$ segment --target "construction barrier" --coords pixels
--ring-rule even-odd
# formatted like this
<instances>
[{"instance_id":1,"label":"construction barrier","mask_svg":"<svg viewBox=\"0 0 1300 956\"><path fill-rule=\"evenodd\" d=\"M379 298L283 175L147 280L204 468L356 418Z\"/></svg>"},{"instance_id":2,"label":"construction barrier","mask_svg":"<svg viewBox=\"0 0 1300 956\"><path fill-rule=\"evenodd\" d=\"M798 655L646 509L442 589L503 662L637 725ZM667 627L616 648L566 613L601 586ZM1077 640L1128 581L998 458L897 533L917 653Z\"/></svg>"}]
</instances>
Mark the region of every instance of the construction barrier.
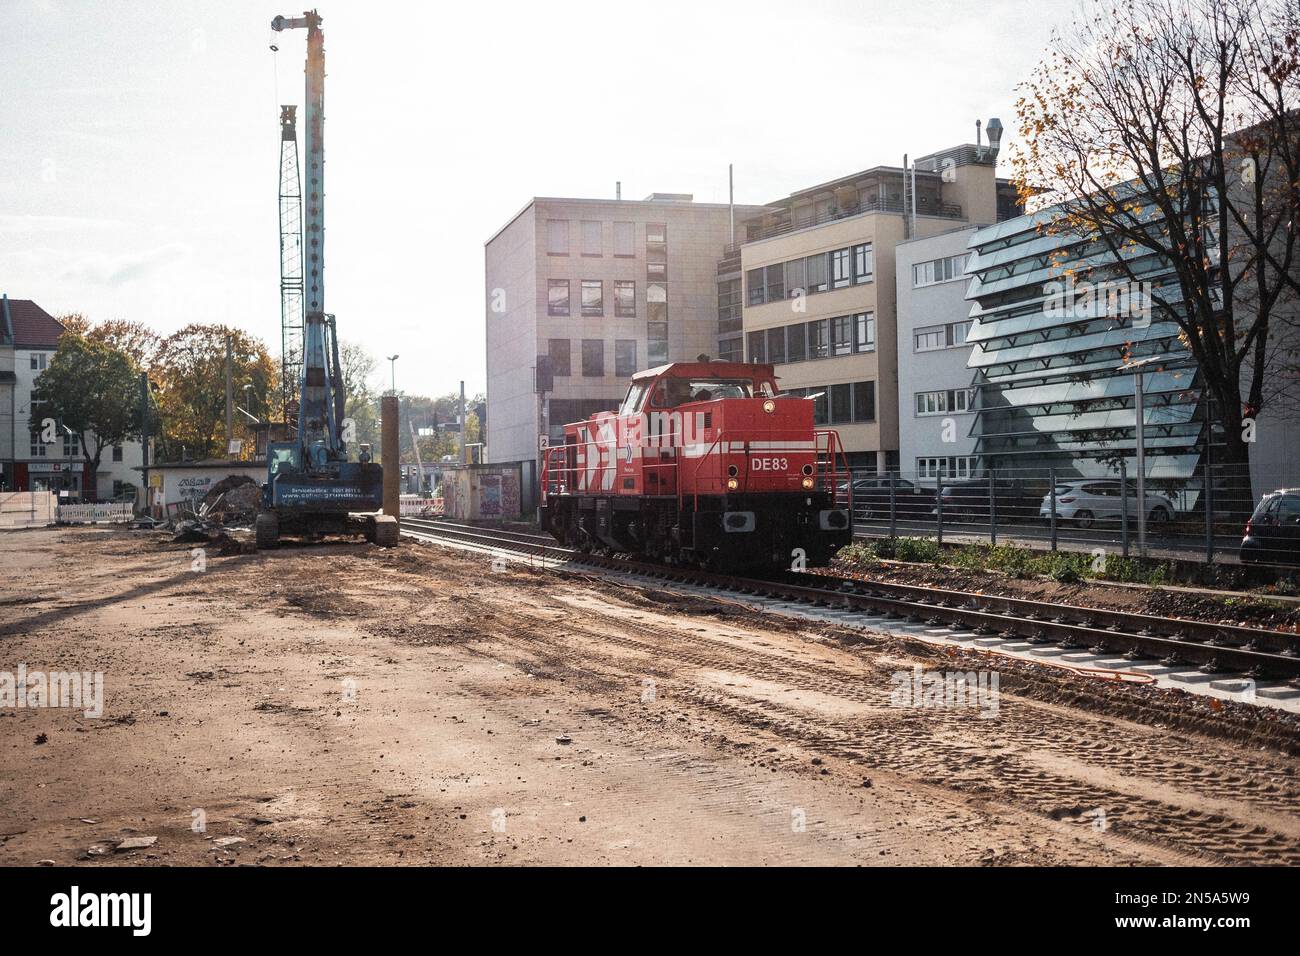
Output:
<instances>
[{"instance_id":1,"label":"construction barrier","mask_svg":"<svg viewBox=\"0 0 1300 956\"><path fill-rule=\"evenodd\" d=\"M405 516L423 516L442 515L444 511L444 501L442 497L422 497L411 495L402 495L400 499L400 515Z\"/></svg>"},{"instance_id":2,"label":"construction barrier","mask_svg":"<svg viewBox=\"0 0 1300 956\"><path fill-rule=\"evenodd\" d=\"M106 502L102 503L61 504L56 507L57 523L128 523L134 518L134 508L131 502Z\"/></svg>"},{"instance_id":3,"label":"construction barrier","mask_svg":"<svg viewBox=\"0 0 1300 956\"><path fill-rule=\"evenodd\" d=\"M15 528L40 527L54 523L57 498L54 493L46 491L0 493L0 528Z\"/></svg>"}]
</instances>

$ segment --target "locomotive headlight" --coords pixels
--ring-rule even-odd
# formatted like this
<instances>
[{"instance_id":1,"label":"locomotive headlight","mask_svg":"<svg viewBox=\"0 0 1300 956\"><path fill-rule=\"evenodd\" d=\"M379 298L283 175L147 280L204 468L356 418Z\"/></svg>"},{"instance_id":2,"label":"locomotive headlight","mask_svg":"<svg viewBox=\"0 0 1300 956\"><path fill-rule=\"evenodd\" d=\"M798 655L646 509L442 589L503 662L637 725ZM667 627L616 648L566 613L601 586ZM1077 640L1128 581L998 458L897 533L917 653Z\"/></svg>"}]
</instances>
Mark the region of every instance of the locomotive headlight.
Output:
<instances>
[{"instance_id":1,"label":"locomotive headlight","mask_svg":"<svg viewBox=\"0 0 1300 956\"><path fill-rule=\"evenodd\" d=\"M726 486L729 491L733 491L737 490L739 486L739 481L735 478L729 478L726 483Z\"/></svg>"},{"instance_id":2,"label":"locomotive headlight","mask_svg":"<svg viewBox=\"0 0 1300 956\"><path fill-rule=\"evenodd\" d=\"M804 477L801 482L803 488L807 490L813 489L816 481L811 477Z\"/></svg>"},{"instance_id":3,"label":"locomotive headlight","mask_svg":"<svg viewBox=\"0 0 1300 956\"><path fill-rule=\"evenodd\" d=\"M813 473L813 466L810 464L806 464L802 466L802 474L806 476L811 476Z\"/></svg>"},{"instance_id":4,"label":"locomotive headlight","mask_svg":"<svg viewBox=\"0 0 1300 956\"><path fill-rule=\"evenodd\" d=\"M774 400L769 399L764 402L763 407L764 412L769 414L774 413L776 406Z\"/></svg>"},{"instance_id":5,"label":"locomotive headlight","mask_svg":"<svg viewBox=\"0 0 1300 956\"><path fill-rule=\"evenodd\" d=\"M736 465L733 464L728 466L727 472L729 477L737 477L738 473L738 469Z\"/></svg>"}]
</instances>

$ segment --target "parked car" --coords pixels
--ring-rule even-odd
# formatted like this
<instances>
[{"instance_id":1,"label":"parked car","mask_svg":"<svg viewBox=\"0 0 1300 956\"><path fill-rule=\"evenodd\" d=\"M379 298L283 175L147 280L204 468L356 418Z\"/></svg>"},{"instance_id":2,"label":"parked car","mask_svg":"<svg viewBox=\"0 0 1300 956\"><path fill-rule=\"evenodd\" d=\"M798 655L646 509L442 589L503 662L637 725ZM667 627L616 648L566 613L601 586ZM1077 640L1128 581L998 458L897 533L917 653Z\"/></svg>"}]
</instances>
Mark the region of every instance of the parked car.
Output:
<instances>
[{"instance_id":1,"label":"parked car","mask_svg":"<svg viewBox=\"0 0 1300 956\"><path fill-rule=\"evenodd\" d=\"M944 521L987 521L990 515L989 482L987 478L980 478L942 484L941 494ZM1027 489L1022 479L994 479L993 496L999 522L1009 522L1017 520L1031 520L1039 497Z\"/></svg>"},{"instance_id":2,"label":"parked car","mask_svg":"<svg viewBox=\"0 0 1300 956\"><path fill-rule=\"evenodd\" d=\"M1121 493L1121 481L1107 479L1083 480L1057 482L1055 490L1057 521L1068 521L1080 528L1089 528L1099 522L1122 521L1125 506L1130 521L1136 521L1140 513L1135 482L1127 482L1127 505ZM1144 490L1145 509L1148 525L1170 521L1176 512L1172 501L1165 496ZM1049 523L1051 519L1052 494L1043 496L1038 516Z\"/></svg>"},{"instance_id":3,"label":"parked car","mask_svg":"<svg viewBox=\"0 0 1300 956\"><path fill-rule=\"evenodd\" d=\"M890 512L890 476L856 477L852 483L853 505L856 520L888 519ZM926 515L934 506L934 491L919 488L910 480L894 477L894 513L900 517L914 518ZM839 486L840 493L847 491L848 481Z\"/></svg>"},{"instance_id":4,"label":"parked car","mask_svg":"<svg viewBox=\"0 0 1300 956\"><path fill-rule=\"evenodd\" d=\"M1300 564L1300 489L1281 489L1263 497L1246 524L1239 552L1240 560L1244 563L1258 562L1288 564Z\"/></svg>"}]
</instances>

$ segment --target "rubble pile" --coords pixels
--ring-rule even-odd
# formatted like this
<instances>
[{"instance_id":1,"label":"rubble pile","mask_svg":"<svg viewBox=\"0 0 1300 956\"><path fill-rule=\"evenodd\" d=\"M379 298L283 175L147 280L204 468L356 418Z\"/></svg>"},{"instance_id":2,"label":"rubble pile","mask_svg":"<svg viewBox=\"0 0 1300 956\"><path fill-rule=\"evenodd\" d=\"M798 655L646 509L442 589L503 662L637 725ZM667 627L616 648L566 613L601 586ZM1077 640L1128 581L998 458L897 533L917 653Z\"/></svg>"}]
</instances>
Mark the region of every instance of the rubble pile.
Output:
<instances>
[{"instance_id":1,"label":"rubble pile","mask_svg":"<svg viewBox=\"0 0 1300 956\"><path fill-rule=\"evenodd\" d=\"M225 523L251 522L255 519L259 506L261 491L260 486L249 477L242 475L230 475L215 484L204 498L200 508L206 507L208 514L218 517Z\"/></svg>"}]
</instances>

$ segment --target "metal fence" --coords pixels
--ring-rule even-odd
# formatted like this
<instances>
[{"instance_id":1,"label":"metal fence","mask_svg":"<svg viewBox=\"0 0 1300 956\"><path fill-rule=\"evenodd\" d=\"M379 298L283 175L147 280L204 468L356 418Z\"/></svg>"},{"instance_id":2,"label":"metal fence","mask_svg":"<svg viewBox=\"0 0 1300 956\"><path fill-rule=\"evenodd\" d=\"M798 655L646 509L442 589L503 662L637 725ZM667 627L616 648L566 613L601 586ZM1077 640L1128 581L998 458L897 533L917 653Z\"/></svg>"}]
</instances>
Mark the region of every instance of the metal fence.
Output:
<instances>
[{"instance_id":1,"label":"metal fence","mask_svg":"<svg viewBox=\"0 0 1300 956\"><path fill-rule=\"evenodd\" d=\"M1261 499L1277 489L1300 486L1300 478L1293 474L1250 472L1240 466L1195 466L1188 475L1148 474L1138 478L1120 461L1108 473L1083 475L1075 468L1035 468L956 476L901 472L889 474L854 471L852 495L856 534L863 537L908 536L935 538L941 542L1008 544L1051 550L1093 551L1099 548L1118 555L1228 562L1239 560L1245 526ZM1300 519L1291 526L1284 518L1281 537L1290 536L1296 562L1300 563ZM1272 554L1262 563L1290 563L1285 554Z\"/></svg>"}]
</instances>

